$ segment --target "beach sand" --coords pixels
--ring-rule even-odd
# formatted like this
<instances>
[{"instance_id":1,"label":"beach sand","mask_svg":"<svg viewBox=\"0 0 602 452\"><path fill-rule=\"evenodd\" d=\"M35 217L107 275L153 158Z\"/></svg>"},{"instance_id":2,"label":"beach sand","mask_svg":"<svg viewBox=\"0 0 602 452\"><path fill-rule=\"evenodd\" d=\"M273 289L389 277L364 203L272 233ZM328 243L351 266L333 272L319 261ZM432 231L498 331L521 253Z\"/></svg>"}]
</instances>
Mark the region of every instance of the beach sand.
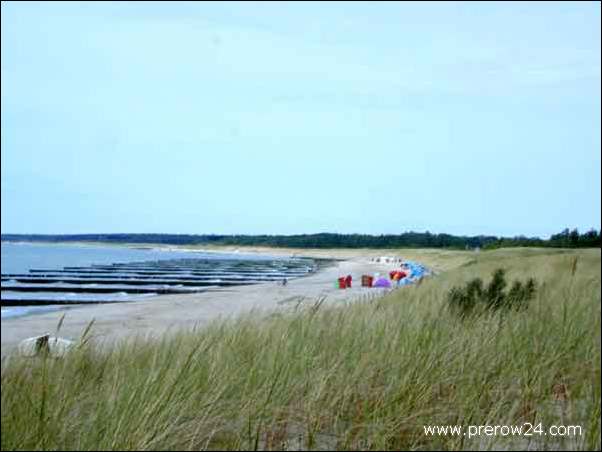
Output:
<instances>
[{"instance_id":1,"label":"beach sand","mask_svg":"<svg viewBox=\"0 0 602 452\"><path fill-rule=\"evenodd\" d=\"M47 333L54 334L62 314L65 318L59 336L70 339L77 340L90 322L94 320L92 336L98 343L107 343L133 336L158 337L167 332L200 327L214 320L237 316L252 310L270 312L292 309L300 302L312 304L324 296L326 304L340 303L382 295L386 289L366 288L361 287L361 275L378 272L385 275L400 264L371 262L372 258L384 255L402 257L398 254L368 250L282 250L267 248L245 248L243 252L266 252L273 254L340 259L332 265L306 277L290 279L285 287L275 282L231 288L225 288L210 292L191 294L156 296L143 301L71 307L65 310L16 318L1 319L1 352L3 356L9 353L22 339ZM337 288L335 284L338 276L353 275L352 288L343 290ZM233 247L222 251L234 251Z\"/></svg>"}]
</instances>

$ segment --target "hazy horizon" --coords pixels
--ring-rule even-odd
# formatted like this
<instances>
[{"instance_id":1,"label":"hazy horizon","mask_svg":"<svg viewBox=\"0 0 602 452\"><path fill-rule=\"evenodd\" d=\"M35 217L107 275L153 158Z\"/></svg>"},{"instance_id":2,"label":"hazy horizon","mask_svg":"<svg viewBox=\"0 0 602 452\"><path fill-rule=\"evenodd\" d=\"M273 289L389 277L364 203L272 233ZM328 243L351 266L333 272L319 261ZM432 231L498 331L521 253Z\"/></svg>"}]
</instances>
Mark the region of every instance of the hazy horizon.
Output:
<instances>
[{"instance_id":1,"label":"hazy horizon","mask_svg":"<svg viewBox=\"0 0 602 452\"><path fill-rule=\"evenodd\" d=\"M547 237L565 228L600 229L600 2L510 3L354 3L171 3L37 3L8 1L1 5L1 228L3 234L165 233L172 234L304 234L323 233L397 234L407 231L475 235Z\"/></svg>"}]
</instances>

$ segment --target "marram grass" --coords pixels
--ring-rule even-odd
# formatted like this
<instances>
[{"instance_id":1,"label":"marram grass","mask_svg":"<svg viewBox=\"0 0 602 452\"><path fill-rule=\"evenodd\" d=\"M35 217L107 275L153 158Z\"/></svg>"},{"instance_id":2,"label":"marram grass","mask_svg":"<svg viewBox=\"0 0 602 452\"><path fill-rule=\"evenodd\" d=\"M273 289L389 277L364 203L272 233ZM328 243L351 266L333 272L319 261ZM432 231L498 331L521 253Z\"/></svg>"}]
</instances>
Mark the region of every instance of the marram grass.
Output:
<instances>
[{"instance_id":1,"label":"marram grass","mask_svg":"<svg viewBox=\"0 0 602 452\"><path fill-rule=\"evenodd\" d=\"M434 257L445 271L418 286L400 289L383 298L342 306L324 305L270 316L248 315L233 321L217 322L202 330L166 336L160 341L133 340L110 348L96 349L87 344L62 359L10 357L2 362L1 450L28 449L80 450L235 449L437 449L600 449L600 251L514 250L470 253L443 252ZM536 278L540 286L527 311L487 313L462 320L446 310L446 295L450 288L479 276L487 283L493 269L502 266L512 279ZM518 425L524 422L582 426L582 435L563 438L425 436L423 426L436 424L473 425Z\"/></svg>"}]
</instances>

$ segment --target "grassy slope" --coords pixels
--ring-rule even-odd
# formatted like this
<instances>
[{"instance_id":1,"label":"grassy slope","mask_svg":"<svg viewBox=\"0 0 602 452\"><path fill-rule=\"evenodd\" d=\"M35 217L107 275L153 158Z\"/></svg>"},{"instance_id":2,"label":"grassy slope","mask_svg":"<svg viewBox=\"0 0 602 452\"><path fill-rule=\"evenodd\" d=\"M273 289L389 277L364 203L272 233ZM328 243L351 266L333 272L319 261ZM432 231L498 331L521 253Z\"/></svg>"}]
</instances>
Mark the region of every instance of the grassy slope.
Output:
<instances>
[{"instance_id":1,"label":"grassy slope","mask_svg":"<svg viewBox=\"0 0 602 452\"><path fill-rule=\"evenodd\" d=\"M11 358L2 365L2 449L28 448L65 449L253 449L257 448L378 449L436 449L526 447L528 438L506 438L425 437L423 424L518 424L526 422L583 426L584 435L563 443L551 438L533 438L539 448L574 447L585 449L600 449L600 250L571 251L526 249L507 249L478 253L418 250L404 251L403 255L429 264L445 271L417 287L405 288L377 301L355 304L342 309L324 308L263 318L251 316L152 344L140 341L103 353L83 348L63 360ZM452 286L476 275L487 279L494 267L507 267L509 278L533 276L544 284L527 312L498 315L462 322L443 309L445 293ZM580 256L575 276L570 272L573 256Z\"/></svg>"}]
</instances>

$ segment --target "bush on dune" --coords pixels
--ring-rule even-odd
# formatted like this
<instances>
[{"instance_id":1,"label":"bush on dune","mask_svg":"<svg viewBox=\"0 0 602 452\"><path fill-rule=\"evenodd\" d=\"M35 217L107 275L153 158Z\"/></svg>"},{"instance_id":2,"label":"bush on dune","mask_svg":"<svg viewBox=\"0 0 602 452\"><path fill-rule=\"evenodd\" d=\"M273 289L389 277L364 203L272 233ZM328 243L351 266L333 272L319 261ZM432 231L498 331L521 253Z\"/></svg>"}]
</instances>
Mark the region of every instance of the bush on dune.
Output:
<instances>
[{"instance_id":1,"label":"bush on dune","mask_svg":"<svg viewBox=\"0 0 602 452\"><path fill-rule=\"evenodd\" d=\"M483 282L481 278L475 278L466 283L464 286L454 287L447 293L447 302L450 309L463 317L478 311L506 309L522 310L527 308L529 301L535 296L537 288L536 282L534 278L530 278L524 283L516 279L509 290L505 291L507 285L505 269L499 268L493 272L492 278L488 286L484 287Z\"/></svg>"}]
</instances>

